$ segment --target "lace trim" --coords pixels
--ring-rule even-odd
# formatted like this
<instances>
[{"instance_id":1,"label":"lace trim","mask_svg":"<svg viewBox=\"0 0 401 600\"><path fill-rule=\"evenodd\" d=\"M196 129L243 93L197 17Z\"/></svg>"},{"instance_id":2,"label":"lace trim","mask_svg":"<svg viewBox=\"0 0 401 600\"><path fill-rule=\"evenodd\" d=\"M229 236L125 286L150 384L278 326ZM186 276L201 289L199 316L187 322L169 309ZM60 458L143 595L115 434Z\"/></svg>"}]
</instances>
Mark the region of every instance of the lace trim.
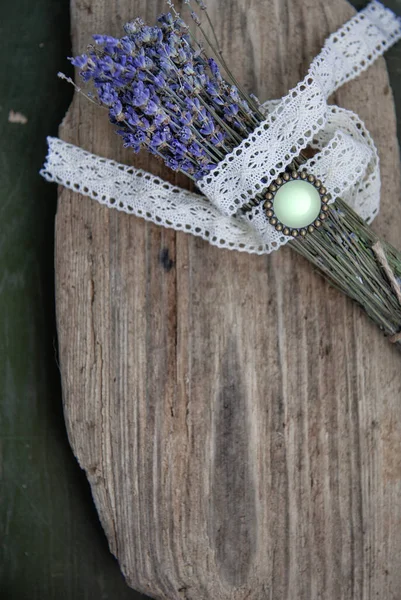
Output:
<instances>
[{"instance_id":1,"label":"lace trim","mask_svg":"<svg viewBox=\"0 0 401 600\"><path fill-rule=\"evenodd\" d=\"M256 231L251 228L244 218L225 216L203 196L177 187L145 171L124 165L90 153L76 146L53 137L48 137L48 155L45 164L40 173L47 181L54 182L89 197L106 206L141 217L158 225L196 235L222 248L234 249L250 253L262 254L266 252L266 246Z\"/></svg>"},{"instance_id":2,"label":"lace trim","mask_svg":"<svg viewBox=\"0 0 401 600\"><path fill-rule=\"evenodd\" d=\"M401 37L401 20L378 2L374 1L341 28L327 39L322 51L313 61L305 78L280 101L262 124L251 134L208 175L199 182L198 186L205 195L226 214L235 214L241 206L271 183L317 135L326 126L330 110L326 99L344 83L357 76L371 64L393 43ZM352 178L353 163L346 171L347 179Z\"/></svg>"}]
</instances>

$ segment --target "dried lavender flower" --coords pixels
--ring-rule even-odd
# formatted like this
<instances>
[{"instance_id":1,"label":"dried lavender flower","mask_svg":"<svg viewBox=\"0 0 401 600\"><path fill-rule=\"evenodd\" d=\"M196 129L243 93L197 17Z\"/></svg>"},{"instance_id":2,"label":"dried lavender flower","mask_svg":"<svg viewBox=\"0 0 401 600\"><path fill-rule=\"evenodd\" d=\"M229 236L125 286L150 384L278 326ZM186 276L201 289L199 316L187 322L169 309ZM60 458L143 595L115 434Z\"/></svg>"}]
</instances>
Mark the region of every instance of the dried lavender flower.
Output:
<instances>
[{"instance_id":1,"label":"dried lavender flower","mask_svg":"<svg viewBox=\"0 0 401 600\"><path fill-rule=\"evenodd\" d=\"M255 120L247 103L235 87L225 81L216 62L206 56L189 34L188 28L178 14L167 13L159 17L157 26L149 27L140 18L124 25L126 36L119 38L103 35L93 35L94 45L88 47L88 53L71 59L72 64L79 68L81 76L85 82L92 81L100 104L108 108L110 121L118 127L117 132L122 136L125 146L131 148L137 153L142 147L161 157L170 168L182 171L197 181L215 168L219 161L253 130Z\"/></svg>"}]
</instances>

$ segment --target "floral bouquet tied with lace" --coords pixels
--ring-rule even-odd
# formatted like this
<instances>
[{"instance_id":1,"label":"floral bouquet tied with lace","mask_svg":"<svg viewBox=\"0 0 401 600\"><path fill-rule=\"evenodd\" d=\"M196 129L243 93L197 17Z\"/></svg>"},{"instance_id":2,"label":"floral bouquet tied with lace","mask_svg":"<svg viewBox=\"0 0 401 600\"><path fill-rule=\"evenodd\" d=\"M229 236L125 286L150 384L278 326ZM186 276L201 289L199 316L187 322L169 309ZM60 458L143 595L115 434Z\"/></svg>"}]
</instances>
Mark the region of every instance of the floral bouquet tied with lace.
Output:
<instances>
[{"instance_id":1,"label":"floral bouquet tied with lace","mask_svg":"<svg viewBox=\"0 0 401 600\"><path fill-rule=\"evenodd\" d=\"M365 126L355 113L327 104L327 97L341 85L361 72L401 36L401 22L378 2L373 2L327 41L322 51L312 63L305 79L284 98L261 105L256 97L245 92L231 74L223 58L204 3L198 0L197 5L210 27L211 37L206 36L200 17L191 9L191 16L201 30L214 58L207 54L169 1L171 13L160 15L156 26L148 26L139 18L125 25L125 35L120 38L97 34L87 53L72 59L85 83L93 84L88 97L108 110L110 119L125 146L136 152L143 149L157 156L172 170L182 172L197 183L202 195L178 189L143 172L120 169L126 193L115 206L165 226L189 231L223 247L261 254L271 252L286 243L309 260L337 287L360 304L392 342L401 348L401 253L376 236L368 224L379 210L380 180L377 151ZM43 174L49 179L65 183L65 151L76 165L84 169L90 155L75 147L60 149L60 140L50 140L51 150ZM98 192L88 184L88 194L111 206L104 186ZM102 167L106 182L116 163L106 162Z\"/></svg>"}]
</instances>

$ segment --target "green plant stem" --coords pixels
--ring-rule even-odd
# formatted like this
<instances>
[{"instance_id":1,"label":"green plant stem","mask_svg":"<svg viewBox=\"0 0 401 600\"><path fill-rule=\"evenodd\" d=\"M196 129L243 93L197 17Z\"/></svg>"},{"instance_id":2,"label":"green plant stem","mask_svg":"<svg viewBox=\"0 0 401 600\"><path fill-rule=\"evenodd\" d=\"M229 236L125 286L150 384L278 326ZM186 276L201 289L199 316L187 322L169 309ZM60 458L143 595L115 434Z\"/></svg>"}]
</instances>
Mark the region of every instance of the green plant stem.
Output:
<instances>
[{"instance_id":1,"label":"green plant stem","mask_svg":"<svg viewBox=\"0 0 401 600\"><path fill-rule=\"evenodd\" d=\"M317 267L332 284L359 304L386 335L390 338L401 331L401 305L395 289L373 249L375 243L380 242L389 266L399 284L401 280L401 252L383 240L341 199L337 199L331 206L327 219L321 228L303 238L294 239L289 242L291 247ZM401 339L393 343L401 351Z\"/></svg>"}]
</instances>

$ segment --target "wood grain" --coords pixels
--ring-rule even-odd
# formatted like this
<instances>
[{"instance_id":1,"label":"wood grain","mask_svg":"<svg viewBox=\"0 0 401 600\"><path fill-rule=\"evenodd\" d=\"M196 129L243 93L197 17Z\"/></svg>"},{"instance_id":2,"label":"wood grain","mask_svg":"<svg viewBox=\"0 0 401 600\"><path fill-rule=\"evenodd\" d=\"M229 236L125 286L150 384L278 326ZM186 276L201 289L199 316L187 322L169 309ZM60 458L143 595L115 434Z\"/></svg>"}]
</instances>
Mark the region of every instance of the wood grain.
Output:
<instances>
[{"instance_id":1,"label":"wood grain","mask_svg":"<svg viewBox=\"0 0 401 600\"><path fill-rule=\"evenodd\" d=\"M112 551L116 555L129 585L155 598L197 600L399 599L401 592L401 447L401 358L355 305L327 285L304 260L285 249L267 258L216 249L189 235L168 231L104 207L64 189L60 191L56 228L57 312L65 414L71 445L92 486L93 496ZM238 78L262 98L277 97L296 84L327 36L354 13L344 0L329 4L321 0L212 0L208 3L224 50ZM356 81L348 84L335 95L335 102L357 111L369 127L380 151L383 182L383 209L374 226L397 245L401 226L398 149L392 96L383 58ZM62 137L98 154L141 166L172 181L172 174L147 156L135 157L122 150L103 113L76 97L61 128ZM140 15L152 23L164 3L121 0L118 4L86 0L72 0L73 51L83 52L91 32L118 34L125 20Z\"/></svg>"}]
</instances>

